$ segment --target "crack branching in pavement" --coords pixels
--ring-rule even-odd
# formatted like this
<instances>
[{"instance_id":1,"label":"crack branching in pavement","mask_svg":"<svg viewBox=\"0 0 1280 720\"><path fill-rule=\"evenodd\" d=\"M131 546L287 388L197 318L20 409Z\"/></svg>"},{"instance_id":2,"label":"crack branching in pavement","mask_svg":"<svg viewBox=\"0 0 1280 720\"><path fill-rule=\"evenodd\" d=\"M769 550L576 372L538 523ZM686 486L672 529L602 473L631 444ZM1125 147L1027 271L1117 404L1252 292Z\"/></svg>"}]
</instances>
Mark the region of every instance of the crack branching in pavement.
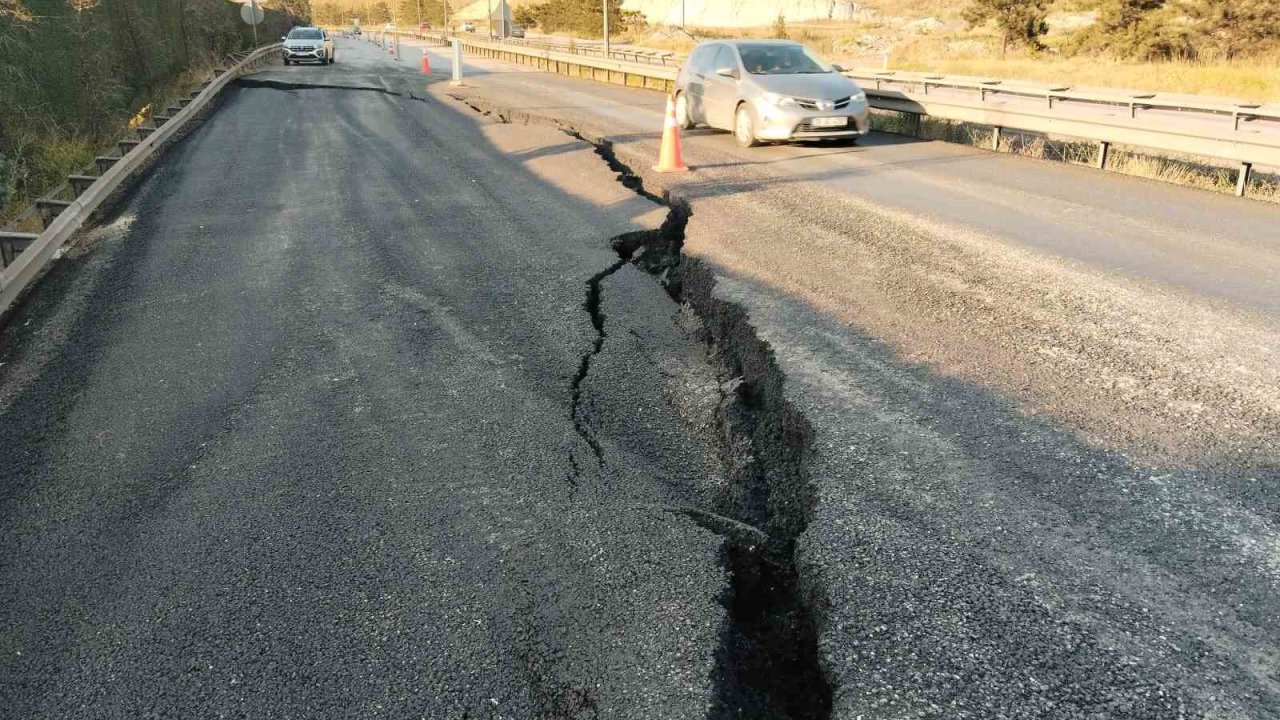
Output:
<instances>
[{"instance_id":1,"label":"crack branching in pavement","mask_svg":"<svg viewBox=\"0 0 1280 720\"><path fill-rule=\"evenodd\" d=\"M570 418L578 435L589 445L600 467L604 466L603 452L599 442L581 416L582 386L590 371L591 361L602 351L607 335L605 324L606 316L601 306L602 282L626 264L626 259L620 259L586 281L586 296L583 307L588 314L596 334L591 347L581 356L577 372L571 382ZM576 487L579 468L576 456L571 449L570 456L573 471L569 482Z\"/></svg>"},{"instance_id":2,"label":"crack branching in pavement","mask_svg":"<svg viewBox=\"0 0 1280 720\"><path fill-rule=\"evenodd\" d=\"M428 102L427 98L411 92L406 93L378 86L342 85L319 83L296 82L242 77L233 81L236 86L247 88L260 88L273 89L287 92L311 90L343 90L373 92L424 102Z\"/></svg>"},{"instance_id":3,"label":"crack branching in pavement","mask_svg":"<svg viewBox=\"0 0 1280 720\"><path fill-rule=\"evenodd\" d=\"M769 344L758 337L743 307L713 296L716 280L710 267L682 253L691 208L688 202L667 192L660 197L646 190L642 178L617 157L610 140L589 136L571 124L491 104L477 97L452 96L478 112L504 123L546 124L591 145L626 187L669 208L660 229L623 234L610 241L619 260L588 281L586 308L598 333L592 348L582 359L573 387L573 417L578 431L599 456L599 444L581 421L582 383L607 336L600 301L601 283L628 262L654 276L675 302L688 305L699 320L706 353L719 370L721 398L716 411L719 458L731 477L730 489L714 509L668 508L725 539L731 584L728 606L731 619L717 654L717 702L712 719L747 717L783 720L825 720L831 716L832 690L819 662L817 616L826 599L818 583L796 566L796 543L810 521L816 495L805 466L813 431L802 414L783 397L784 378Z\"/></svg>"},{"instance_id":4,"label":"crack branching in pavement","mask_svg":"<svg viewBox=\"0 0 1280 720\"><path fill-rule=\"evenodd\" d=\"M718 717L749 717L823 720L831 715L832 691L819 663L815 610L822 602L818 586L800 573L795 562L796 542L807 526L815 502L813 487L805 468L812 430L802 414L783 397L783 377L770 346L758 337L742 306L714 297L715 278L710 268L681 252L691 208L687 202L667 194L663 199L670 212L659 231L617 237L612 244L619 257L654 276L675 301L689 305L701 322L707 355L720 371L720 399L716 412L719 453L732 482L715 512L683 511L691 520L726 539L731 580L730 625L720 656ZM644 194L639 178L614 156L610 144L600 143L596 151L620 174L618 179Z\"/></svg>"}]
</instances>

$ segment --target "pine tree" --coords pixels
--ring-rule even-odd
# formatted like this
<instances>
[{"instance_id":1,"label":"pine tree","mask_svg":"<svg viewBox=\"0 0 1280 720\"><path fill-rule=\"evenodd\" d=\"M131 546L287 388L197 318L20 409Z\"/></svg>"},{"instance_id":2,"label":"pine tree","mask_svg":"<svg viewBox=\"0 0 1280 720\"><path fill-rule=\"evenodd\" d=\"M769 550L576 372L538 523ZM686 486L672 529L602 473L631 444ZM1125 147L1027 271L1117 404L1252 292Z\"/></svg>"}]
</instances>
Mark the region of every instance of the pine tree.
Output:
<instances>
[{"instance_id":1,"label":"pine tree","mask_svg":"<svg viewBox=\"0 0 1280 720\"><path fill-rule=\"evenodd\" d=\"M1182 0L1181 9L1189 21L1192 36L1191 40L1199 54L1226 58L1263 53L1280 47L1280 3L1275 0Z\"/></svg>"},{"instance_id":2,"label":"pine tree","mask_svg":"<svg viewBox=\"0 0 1280 720\"><path fill-rule=\"evenodd\" d=\"M1001 52L1002 57L1012 44L1021 44L1036 50L1044 48L1040 40L1048 31L1046 19L1049 0L973 0L972 4L963 13L964 18L971 28L993 22L1000 31L1002 40Z\"/></svg>"}]
</instances>

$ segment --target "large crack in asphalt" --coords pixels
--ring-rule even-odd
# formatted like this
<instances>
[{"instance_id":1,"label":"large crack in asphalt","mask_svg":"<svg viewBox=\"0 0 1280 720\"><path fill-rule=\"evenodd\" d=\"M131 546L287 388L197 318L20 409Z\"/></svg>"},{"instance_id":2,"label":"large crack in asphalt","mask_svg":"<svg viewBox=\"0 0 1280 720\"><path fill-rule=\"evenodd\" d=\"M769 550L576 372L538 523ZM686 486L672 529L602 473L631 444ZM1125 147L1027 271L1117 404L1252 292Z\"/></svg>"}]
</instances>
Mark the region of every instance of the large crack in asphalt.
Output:
<instances>
[{"instance_id":1,"label":"large crack in asphalt","mask_svg":"<svg viewBox=\"0 0 1280 720\"><path fill-rule=\"evenodd\" d=\"M812 431L802 414L782 396L784 377L767 342L759 339L742 306L714 297L715 278L711 268L682 252L691 205L666 193L660 200L669 207L668 217L659 231L618 237L612 244L619 257L653 276L676 302L689 306L701 323L701 341L721 380L716 416L718 452L731 481L715 512L682 510L683 514L726 540L731 578L730 626L721 651L717 718L740 717L822 720L831 716L832 690L819 662L817 612L824 596L816 584L799 572L795 559L797 541L807 527L816 497L805 467ZM597 143L596 150L619 175L619 181L648 196L639 177L615 156L609 143Z\"/></svg>"},{"instance_id":2,"label":"large crack in asphalt","mask_svg":"<svg viewBox=\"0 0 1280 720\"><path fill-rule=\"evenodd\" d=\"M626 188L669 208L661 228L618 235L609 242L619 259L587 281L586 309L597 332L592 346L584 355L573 383L571 413L578 431L604 463L598 442L581 418L582 386L606 340L605 317L600 305L604 282L628 262L653 276L675 302L689 307L702 325L699 340L720 376L720 400L716 409L717 451L731 482L715 509L668 508L725 539L731 588L727 604L730 621L717 656L717 699L709 716L715 720L747 717L768 720L826 720L832 713L832 688L819 660L818 619L827 600L818 582L801 572L796 561L796 547L811 518L817 495L806 468L813 430L801 412L783 397L784 376L768 343L759 338L744 307L714 296L715 275L705 263L682 253L686 229L693 210L689 202L667 191L657 195L647 190L641 177L617 156L609 139L592 136L569 123L495 105L475 97L451 96L477 112L503 123L546 124L592 146Z\"/></svg>"},{"instance_id":3,"label":"large crack in asphalt","mask_svg":"<svg viewBox=\"0 0 1280 720\"><path fill-rule=\"evenodd\" d=\"M605 327L606 315L601 307L602 284L605 279L626 265L626 260L620 259L594 275L586 281L586 297L582 308L588 313L595 333L592 345L581 357L577 371L571 382L570 418L577 433L591 449L599 466L603 468L605 462L602 447L581 414L582 392L582 385L589 373L592 360L601 352L608 334ZM570 458L572 469L569 479L570 484L577 488L581 468L574 451L570 449Z\"/></svg>"},{"instance_id":4,"label":"large crack in asphalt","mask_svg":"<svg viewBox=\"0 0 1280 720\"><path fill-rule=\"evenodd\" d=\"M258 88L273 89L288 92L311 90L343 90L373 92L424 102L428 102L428 97L411 92L402 92L383 87L370 85L342 85L322 83L299 82L254 78L240 77L232 81L236 86L246 88Z\"/></svg>"}]
</instances>

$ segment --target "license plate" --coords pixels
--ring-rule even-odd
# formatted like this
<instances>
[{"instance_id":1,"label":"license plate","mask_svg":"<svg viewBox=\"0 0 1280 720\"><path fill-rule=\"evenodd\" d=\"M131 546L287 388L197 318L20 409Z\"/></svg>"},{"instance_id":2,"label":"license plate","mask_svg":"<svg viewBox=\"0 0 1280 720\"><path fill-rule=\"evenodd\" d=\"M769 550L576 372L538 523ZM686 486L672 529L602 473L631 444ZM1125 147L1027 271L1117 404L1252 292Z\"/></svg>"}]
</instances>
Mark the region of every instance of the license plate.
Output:
<instances>
[{"instance_id":1,"label":"license plate","mask_svg":"<svg viewBox=\"0 0 1280 720\"><path fill-rule=\"evenodd\" d=\"M848 117L821 117L812 119L811 123L813 127L823 128L838 127L843 127L847 125Z\"/></svg>"}]
</instances>

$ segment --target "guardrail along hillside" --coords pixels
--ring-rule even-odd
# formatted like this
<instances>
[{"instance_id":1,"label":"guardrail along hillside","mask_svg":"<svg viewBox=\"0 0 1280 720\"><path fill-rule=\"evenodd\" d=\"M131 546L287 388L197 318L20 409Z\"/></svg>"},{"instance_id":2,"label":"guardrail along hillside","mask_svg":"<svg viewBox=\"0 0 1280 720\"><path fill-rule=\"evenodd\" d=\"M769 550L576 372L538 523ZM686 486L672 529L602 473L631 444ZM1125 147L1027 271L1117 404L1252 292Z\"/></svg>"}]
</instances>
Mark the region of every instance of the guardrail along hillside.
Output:
<instances>
[{"instance_id":1,"label":"guardrail along hillside","mask_svg":"<svg viewBox=\"0 0 1280 720\"><path fill-rule=\"evenodd\" d=\"M4 266L0 273L0 312L6 311L56 255L58 251L88 219L99 206L109 197L185 124L205 108L233 79L274 55L282 45L278 43L229 57L230 67L218 70L215 77L151 118L153 125L136 127L135 137L118 142L119 155L103 155L96 158L93 166L78 174L72 174L60 189L36 201L36 207L45 226L41 233L0 232L0 253Z\"/></svg>"},{"instance_id":2,"label":"guardrail along hillside","mask_svg":"<svg viewBox=\"0 0 1280 720\"><path fill-rule=\"evenodd\" d=\"M1280 106L1235 105L1148 94L1130 96L1074 90L1068 87L1043 87L1000 80L968 80L928 74L887 71L853 71L844 73L862 85L873 108L919 117L926 116L993 127L996 147L1003 129L1094 141L1099 144L1098 166L1105 168L1112 145L1132 146L1174 155L1232 163L1237 167L1236 195L1244 196L1254 166L1280 169ZM563 74L671 92L678 69L678 57L666 53L661 62L622 58L631 51L612 51L606 56L598 46L580 46L530 41L490 41L469 33L451 34L406 32L401 34L443 42L456 39L467 52Z\"/></svg>"}]
</instances>

